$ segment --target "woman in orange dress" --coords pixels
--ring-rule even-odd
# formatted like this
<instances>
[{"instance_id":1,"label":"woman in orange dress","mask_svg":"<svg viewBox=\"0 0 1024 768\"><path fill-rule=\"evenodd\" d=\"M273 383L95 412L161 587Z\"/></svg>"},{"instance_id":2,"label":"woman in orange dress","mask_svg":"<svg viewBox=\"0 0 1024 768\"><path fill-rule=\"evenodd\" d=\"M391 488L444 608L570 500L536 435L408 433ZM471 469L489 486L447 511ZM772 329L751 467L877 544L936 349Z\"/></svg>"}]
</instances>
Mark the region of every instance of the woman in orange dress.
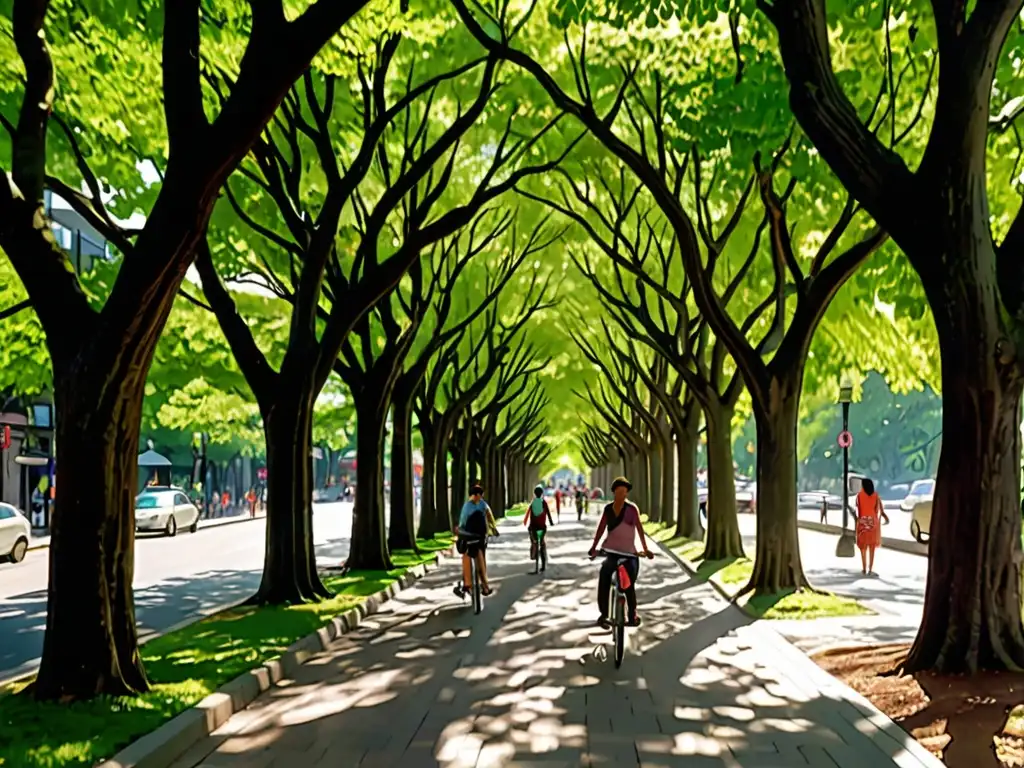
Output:
<instances>
[{"instance_id":1,"label":"woman in orange dress","mask_svg":"<svg viewBox=\"0 0 1024 768\"><path fill-rule=\"evenodd\" d=\"M857 496L857 528L856 537L862 560L862 569L864 574L874 574L873 567L875 552L881 543L881 522L889 523L889 519L886 514L879 496L875 491L873 483L870 479L864 478L862 482L862 487Z\"/></svg>"}]
</instances>

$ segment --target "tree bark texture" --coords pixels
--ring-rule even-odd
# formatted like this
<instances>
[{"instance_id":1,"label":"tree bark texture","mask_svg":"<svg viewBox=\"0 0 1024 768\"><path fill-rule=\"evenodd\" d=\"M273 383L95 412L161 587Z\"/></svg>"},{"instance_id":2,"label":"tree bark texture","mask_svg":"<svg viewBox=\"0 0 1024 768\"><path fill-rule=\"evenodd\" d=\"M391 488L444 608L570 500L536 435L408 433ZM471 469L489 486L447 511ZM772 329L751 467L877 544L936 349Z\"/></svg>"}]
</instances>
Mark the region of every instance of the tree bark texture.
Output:
<instances>
[{"instance_id":1,"label":"tree bark texture","mask_svg":"<svg viewBox=\"0 0 1024 768\"><path fill-rule=\"evenodd\" d=\"M1021 381L1017 360L1012 359L1012 346L1002 329L1001 310L995 285L995 253L978 246L980 240L960 244L967 250L940 275L922 274L936 323L942 358L943 406L943 434L956 438L943 440L933 501L928 577L922 623L906 665L912 670L933 670L945 673L973 672L979 669L1024 669L1024 634L1021 623L1020 415Z\"/></svg>"},{"instance_id":2,"label":"tree bark texture","mask_svg":"<svg viewBox=\"0 0 1024 768\"><path fill-rule=\"evenodd\" d=\"M674 486L676 479L674 470L675 456L673 442L667 425L663 424L660 430L660 436L658 442L658 446L660 453L660 462L662 469L662 484L658 520L667 526L674 524L676 517L674 506L675 500Z\"/></svg>"},{"instance_id":3,"label":"tree bark texture","mask_svg":"<svg viewBox=\"0 0 1024 768\"><path fill-rule=\"evenodd\" d=\"M767 411L755 407L757 438L757 537L755 562L751 578L746 588L758 594L773 594L808 586L800 561L797 512L797 432L802 365L786 379L773 378L769 386Z\"/></svg>"},{"instance_id":4,"label":"tree bark texture","mask_svg":"<svg viewBox=\"0 0 1024 768\"><path fill-rule=\"evenodd\" d=\"M55 425L56 455L60 471L50 549L47 618L41 664L33 692L37 698L49 700L90 698L98 694L127 695L149 689L138 648L132 584L134 568L134 509L140 424L146 367L118 377L78 359L72 366L55 365Z\"/></svg>"},{"instance_id":5,"label":"tree bark texture","mask_svg":"<svg viewBox=\"0 0 1024 768\"><path fill-rule=\"evenodd\" d=\"M698 498L696 484L696 475L697 471L696 452L697 437L695 433L689 430L679 430L676 434L676 472L677 514L675 536L699 541L703 537L698 510Z\"/></svg>"},{"instance_id":6,"label":"tree bark texture","mask_svg":"<svg viewBox=\"0 0 1024 768\"><path fill-rule=\"evenodd\" d=\"M267 457L267 513L264 566L260 587L250 601L255 604L298 604L331 596L322 583L317 572L312 524L313 471L310 456L312 444L313 388L297 385L279 390L274 401L262 404Z\"/></svg>"},{"instance_id":7,"label":"tree bark texture","mask_svg":"<svg viewBox=\"0 0 1024 768\"><path fill-rule=\"evenodd\" d=\"M707 406L704 410L706 423L708 471L707 520L708 526L704 558L711 561L744 557L744 549L738 524L732 447L732 410L724 407Z\"/></svg>"},{"instance_id":8,"label":"tree bark texture","mask_svg":"<svg viewBox=\"0 0 1024 768\"><path fill-rule=\"evenodd\" d=\"M386 394L383 387L368 386L353 392L357 422L357 480L350 549L347 565L349 569L368 570L388 570L392 568L385 532L383 451L387 413Z\"/></svg>"},{"instance_id":9,"label":"tree bark texture","mask_svg":"<svg viewBox=\"0 0 1024 768\"><path fill-rule=\"evenodd\" d=\"M390 550L405 549L416 550L414 477L412 439L412 403L402 392L396 392L392 405L393 434L392 439L390 524L388 534L388 545Z\"/></svg>"},{"instance_id":10,"label":"tree bark texture","mask_svg":"<svg viewBox=\"0 0 1024 768\"><path fill-rule=\"evenodd\" d=\"M423 473L422 477L420 518L417 535L420 539L431 539L437 532L438 520L436 498L436 486L435 482L438 470L437 463L444 458L439 456L438 447L440 439L434 425L427 425L421 419L419 426L423 444Z\"/></svg>"},{"instance_id":11,"label":"tree bark texture","mask_svg":"<svg viewBox=\"0 0 1024 768\"><path fill-rule=\"evenodd\" d=\"M665 486L664 475L665 464L663 460L665 454L659 438L656 434L652 433L651 438L645 446L649 464L649 495L648 504L643 508L652 522L657 523L661 522L661 503L663 492Z\"/></svg>"}]
</instances>

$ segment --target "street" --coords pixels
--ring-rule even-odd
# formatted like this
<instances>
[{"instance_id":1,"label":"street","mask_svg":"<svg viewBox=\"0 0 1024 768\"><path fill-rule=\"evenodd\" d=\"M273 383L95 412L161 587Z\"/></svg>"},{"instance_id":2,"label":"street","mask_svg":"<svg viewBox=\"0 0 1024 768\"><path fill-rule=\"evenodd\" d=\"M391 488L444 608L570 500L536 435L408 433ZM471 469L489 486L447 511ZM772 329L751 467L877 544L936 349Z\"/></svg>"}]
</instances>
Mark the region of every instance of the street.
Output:
<instances>
[{"instance_id":1,"label":"street","mask_svg":"<svg viewBox=\"0 0 1024 768\"><path fill-rule=\"evenodd\" d=\"M203 528L194 534L184 532L173 538L156 537L146 534L137 536L134 580L137 620L141 637L151 635L244 599L258 588L264 555L265 519L258 519ZM0 681L32 670L38 663L45 627L49 548L29 551L25 560L18 565L0 564ZM351 503L314 504L314 534L320 566L336 566L347 556L351 529Z\"/></svg>"}]
</instances>

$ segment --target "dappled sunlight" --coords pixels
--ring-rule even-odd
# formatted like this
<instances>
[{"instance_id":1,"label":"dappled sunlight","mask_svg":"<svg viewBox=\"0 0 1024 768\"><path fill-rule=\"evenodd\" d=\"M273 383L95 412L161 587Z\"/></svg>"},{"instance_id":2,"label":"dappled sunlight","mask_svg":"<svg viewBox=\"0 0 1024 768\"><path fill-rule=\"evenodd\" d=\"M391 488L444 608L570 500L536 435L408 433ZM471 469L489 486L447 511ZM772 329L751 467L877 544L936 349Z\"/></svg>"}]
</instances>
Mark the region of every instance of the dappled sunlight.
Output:
<instances>
[{"instance_id":1,"label":"dappled sunlight","mask_svg":"<svg viewBox=\"0 0 1024 768\"><path fill-rule=\"evenodd\" d=\"M500 766L539 763L604 766L677 764L676 760L717 759L716 765L759 765L749 755L774 754L773 766L794 744L826 744L859 737L856 728L847 726L839 737L820 720L822 702L838 706L836 701L808 696L775 667L775 659L751 631L751 617L720 599L709 585L696 583L666 557L642 564L638 592L643 627L627 630L628 651L621 670L615 670L610 657L611 634L594 626L597 567L581 556L586 547L578 531L553 529L549 536L551 558L547 574L531 575L525 556L525 536L506 535L488 549L488 568L495 591L479 615L450 591L458 576L455 561L430 574L298 671L293 687L274 689L208 740L208 768L218 765L218 754L252 755L269 747L281 764L319 766Z\"/></svg>"}]
</instances>

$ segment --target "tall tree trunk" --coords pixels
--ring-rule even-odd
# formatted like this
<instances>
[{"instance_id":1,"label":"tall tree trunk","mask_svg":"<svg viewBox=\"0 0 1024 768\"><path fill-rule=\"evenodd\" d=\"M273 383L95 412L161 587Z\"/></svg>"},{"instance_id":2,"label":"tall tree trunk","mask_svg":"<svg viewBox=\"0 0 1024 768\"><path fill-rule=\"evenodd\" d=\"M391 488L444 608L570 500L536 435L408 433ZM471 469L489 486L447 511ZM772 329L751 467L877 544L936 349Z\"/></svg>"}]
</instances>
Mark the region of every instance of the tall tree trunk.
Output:
<instances>
[{"instance_id":1,"label":"tall tree trunk","mask_svg":"<svg viewBox=\"0 0 1024 768\"><path fill-rule=\"evenodd\" d=\"M353 391L357 422L357 479L350 550L347 565L349 569L370 570L388 570L392 568L385 535L383 451L388 407L386 399L380 396L383 387L366 386L364 391Z\"/></svg>"},{"instance_id":2,"label":"tall tree trunk","mask_svg":"<svg viewBox=\"0 0 1024 768\"><path fill-rule=\"evenodd\" d=\"M417 549L415 536L413 456L412 443L412 399L403 392L396 391L392 404L393 431L391 457L391 495L390 524L388 534L388 546L390 550L405 549Z\"/></svg>"},{"instance_id":3,"label":"tall tree trunk","mask_svg":"<svg viewBox=\"0 0 1024 768\"><path fill-rule=\"evenodd\" d=\"M645 447L649 465L649 495L646 507L642 508L652 522L657 523L661 521L662 511L660 507L664 484L664 468L663 457L664 453L660 444L660 437L652 431L651 436Z\"/></svg>"},{"instance_id":4,"label":"tall tree trunk","mask_svg":"<svg viewBox=\"0 0 1024 768\"><path fill-rule=\"evenodd\" d=\"M987 250L957 265L959 270L926 281L942 354L943 412L943 439L933 502L927 585L922 623L906 665L911 670L933 670L945 673L973 672L979 669L1024 669L1024 634L1021 623L1020 407L1021 380L1016 361L1010 360L1012 346L1002 330L998 292L992 283L994 254Z\"/></svg>"},{"instance_id":5,"label":"tall tree trunk","mask_svg":"<svg viewBox=\"0 0 1024 768\"><path fill-rule=\"evenodd\" d=\"M744 551L738 524L732 446L732 409L713 405L704 409L706 423L708 470L707 524L708 528L704 558L709 561L743 557Z\"/></svg>"},{"instance_id":6,"label":"tall tree trunk","mask_svg":"<svg viewBox=\"0 0 1024 768\"><path fill-rule=\"evenodd\" d=\"M787 590L807 586L800 559L797 511L797 436L799 412L799 398L803 370L802 366L791 366L785 378L773 378L769 384L767 408L763 411L754 405L757 434L757 534L755 562L751 578L746 588L760 594L774 594Z\"/></svg>"},{"instance_id":7,"label":"tall tree trunk","mask_svg":"<svg viewBox=\"0 0 1024 768\"><path fill-rule=\"evenodd\" d=\"M697 436L695 430L684 428L676 431L676 453L677 481L676 485L678 512L676 524L675 536L698 540L703 537L698 512L698 500L696 484L696 452Z\"/></svg>"},{"instance_id":8,"label":"tall tree trunk","mask_svg":"<svg viewBox=\"0 0 1024 768\"><path fill-rule=\"evenodd\" d=\"M453 511L461 511L461 505L466 493L469 481L466 459L467 451L465 437L455 438L462 441L458 446L452 445L447 428L442 436L437 467L438 472L436 490L438 507L437 514L437 525L446 531L451 531L457 521L457 514L453 515ZM448 470L448 457L451 453L451 476Z\"/></svg>"},{"instance_id":9,"label":"tall tree trunk","mask_svg":"<svg viewBox=\"0 0 1024 768\"><path fill-rule=\"evenodd\" d=\"M420 539L431 539L437 532L438 521L436 499L436 480L437 472L439 435L435 426L425 424L421 419L419 427L423 443L423 472L422 477L420 518L417 535Z\"/></svg>"},{"instance_id":10,"label":"tall tree trunk","mask_svg":"<svg viewBox=\"0 0 1024 768\"><path fill-rule=\"evenodd\" d=\"M134 503L140 426L146 367L116 377L97 367L93 373L78 364L67 366L54 359L56 459L61 471L51 529L47 617L40 670L33 688L37 699L88 699L98 694L127 695L149 689L138 648L132 585L134 566Z\"/></svg>"},{"instance_id":11,"label":"tall tree trunk","mask_svg":"<svg viewBox=\"0 0 1024 768\"><path fill-rule=\"evenodd\" d=\"M264 567L260 587L250 601L255 604L297 604L331 596L317 574L312 524L313 473L311 460L314 387L297 382L292 386L279 390L274 401L261 403L267 454L267 512Z\"/></svg>"},{"instance_id":12,"label":"tall tree trunk","mask_svg":"<svg viewBox=\"0 0 1024 768\"><path fill-rule=\"evenodd\" d=\"M662 486L660 502L659 521L668 526L674 524L676 517L674 506L675 500L674 484L676 480L674 469L674 461L675 457L671 435L666 424L662 424L660 431L659 447L660 453L660 461L662 468Z\"/></svg>"}]
</instances>

